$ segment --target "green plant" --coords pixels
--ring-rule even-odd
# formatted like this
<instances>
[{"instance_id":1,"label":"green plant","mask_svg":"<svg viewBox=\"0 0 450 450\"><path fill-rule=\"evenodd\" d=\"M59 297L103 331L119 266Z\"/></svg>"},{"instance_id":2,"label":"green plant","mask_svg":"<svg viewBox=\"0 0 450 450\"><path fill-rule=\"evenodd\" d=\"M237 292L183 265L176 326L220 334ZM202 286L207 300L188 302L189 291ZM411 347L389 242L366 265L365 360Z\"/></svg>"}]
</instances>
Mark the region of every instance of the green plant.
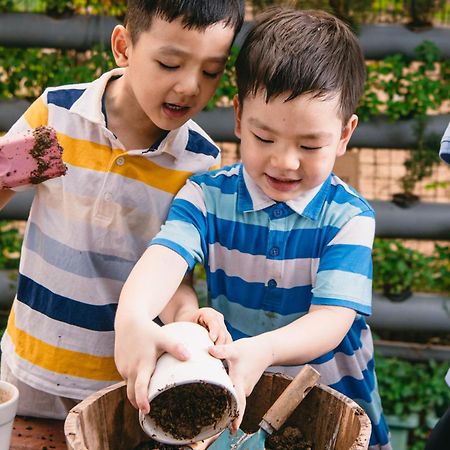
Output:
<instances>
[{"instance_id":1,"label":"green plant","mask_svg":"<svg viewBox=\"0 0 450 450\"><path fill-rule=\"evenodd\" d=\"M0 221L0 269L18 269L19 265L20 254L22 243L22 234L16 226L8 221Z\"/></svg>"},{"instance_id":2,"label":"green plant","mask_svg":"<svg viewBox=\"0 0 450 450\"><path fill-rule=\"evenodd\" d=\"M406 11L410 15L410 20L407 26L413 29L418 29L432 26L433 17L437 11L443 8L445 4L445 0L404 0L404 4Z\"/></svg>"},{"instance_id":3,"label":"green plant","mask_svg":"<svg viewBox=\"0 0 450 450\"><path fill-rule=\"evenodd\" d=\"M368 74L365 91L358 109L358 114L362 120L368 121L373 116L382 112L392 121L396 121L407 118L414 119L415 144L410 150L409 156L405 162L406 174L399 180L403 193L393 198L400 206L408 206L410 202L419 199L413 193L415 187L418 182L431 175L434 167L439 162L438 151L440 137L433 135L426 134L427 114L438 111L450 96L450 65L447 59L443 58L439 50L433 42L425 41L415 49L415 58L410 58L402 54L391 55L380 61L368 63Z\"/></svg>"},{"instance_id":4,"label":"green plant","mask_svg":"<svg viewBox=\"0 0 450 450\"><path fill-rule=\"evenodd\" d=\"M434 272L432 266L432 257L407 247L400 240L392 240L376 239L374 243L373 254L373 283L374 289L383 292L386 296L392 300L405 300L414 291L422 290L429 285L431 289L434 285Z\"/></svg>"},{"instance_id":5,"label":"green plant","mask_svg":"<svg viewBox=\"0 0 450 450\"><path fill-rule=\"evenodd\" d=\"M239 47L233 46L230 51L230 55L227 61L226 66L219 85L213 97L209 101L206 109L211 110L217 105L221 103L226 103L233 99L233 98L237 93L237 87L235 79L235 68L234 68L236 59L239 52Z\"/></svg>"},{"instance_id":6,"label":"green plant","mask_svg":"<svg viewBox=\"0 0 450 450\"><path fill-rule=\"evenodd\" d=\"M194 288L197 295L199 302L200 307L207 306L208 302L208 296L206 280L206 273L204 268L201 264L197 264L194 269Z\"/></svg>"},{"instance_id":7,"label":"green plant","mask_svg":"<svg viewBox=\"0 0 450 450\"><path fill-rule=\"evenodd\" d=\"M444 292L450 294L450 245L444 246L446 245L435 244L434 256L432 264L432 269L434 273L436 290L440 292Z\"/></svg>"},{"instance_id":8,"label":"green plant","mask_svg":"<svg viewBox=\"0 0 450 450\"><path fill-rule=\"evenodd\" d=\"M412 195L416 184L423 179L432 175L434 167L440 162L439 155L436 149L439 148L440 136L436 135L426 135L425 132L427 120L427 116L420 116L416 118L415 129L416 145L409 151L409 155L404 164L407 172L400 178L400 185L403 191L407 195Z\"/></svg>"},{"instance_id":9,"label":"green plant","mask_svg":"<svg viewBox=\"0 0 450 450\"><path fill-rule=\"evenodd\" d=\"M423 362L414 362L402 360L397 358L385 357L377 354L375 360L379 390L385 414L403 417L413 414L419 414L419 427L412 431L408 450L423 450L425 441L429 431L426 421L426 416L431 412L440 418L450 402L450 390L444 379L448 366L448 362L437 362L433 361Z\"/></svg>"},{"instance_id":10,"label":"green plant","mask_svg":"<svg viewBox=\"0 0 450 450\"><path fill-rule=\"evenodd\" d=\"M98 48L85 52L77 52L73 50L55 50L31 48L25 49L0 47L0 76L3 80L0 84L0 98L27 98L31 100L39 96L45 87L73 83L78 83L91 81L97 77L103 72L115 66L111 53ZM54 70L47 70L51 66Z\"/></svg>"},{"instance_id":11,"label":"green plant","mask_svg":"<svg viewBox=\"0 0 450 450\"><path fill-rule=\"evenodd\" d=\"M437 112L445 101L450 97L450 64L448 60L442 57L440 50L435 44L429 41L425 41L415 49L415 56L410 58L402 54L391 55L379 61L373 61L368 64L368 76L365 93L358 108L358 114L365 122L373 115L381 112L386 114L391 121L395 121L406 118L422 117L431 112Z\"/></svg>"},{"instance_id":12,"label":"green plant","mask_svg":"<svg viewBox=\"0 0 450 450\"><path fill-rule=\"evenodd\" d=\"M100 14L120 17L124 15L126 8L126 0L75 0L71 1L61 0L19 0L15 1L9 0L0 0L0 12L22 12L43 13L56 16L75 14Z\"/></svg>"}]
</instances>

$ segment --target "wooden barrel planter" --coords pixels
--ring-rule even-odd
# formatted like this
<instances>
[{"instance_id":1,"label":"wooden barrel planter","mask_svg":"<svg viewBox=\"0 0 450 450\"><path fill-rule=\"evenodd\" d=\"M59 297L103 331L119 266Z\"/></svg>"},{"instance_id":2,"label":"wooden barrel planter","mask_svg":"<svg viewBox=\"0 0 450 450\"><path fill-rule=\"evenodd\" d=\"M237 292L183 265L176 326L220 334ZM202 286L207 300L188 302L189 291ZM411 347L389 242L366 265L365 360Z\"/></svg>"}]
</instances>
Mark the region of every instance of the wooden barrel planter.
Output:
<instances>
[{"instance_id":1,"label":"wooden barrel planter","mask_svg":"<svg viewBox=\"0 0 450 450\"><path fill-rule=\"evenodd\" d=\"M121 382L90 396L72 409L65 422L65 434L69 450L130 450L149 439L140 428L137 412L127 400L125 383ZM344 395L324 385L314 387L288 420L286 425L294 426L300 429L305 438L312 442L314 450L363 450L368 448L371 430L370 420L361 407ZM247 406L242 428L245 432L255 432L263 415L288 384L291 378L278 374L264 374L248 399Z\"/></svg>"}]
</instances>

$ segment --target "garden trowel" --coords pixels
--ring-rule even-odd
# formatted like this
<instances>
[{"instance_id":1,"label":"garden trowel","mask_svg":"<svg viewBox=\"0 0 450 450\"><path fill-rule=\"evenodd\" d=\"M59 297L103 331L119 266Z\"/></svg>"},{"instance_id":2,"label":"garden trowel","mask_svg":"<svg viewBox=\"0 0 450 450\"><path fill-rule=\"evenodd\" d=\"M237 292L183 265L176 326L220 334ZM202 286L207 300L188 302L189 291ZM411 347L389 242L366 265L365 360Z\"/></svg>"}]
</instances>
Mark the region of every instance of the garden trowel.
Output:
<instances>
[{"instance_id":1,"label":"garden trowel","mask_svg":"<svg viewBox=\"0 0 450 450\"><path fill-rule=\"evenodd\" d=\"M208 450L264 450L266 437L281 428L281 427L319 379L320 375L315 369L308 365L305 365L266 413L263 417L259 425L259 431L248 435L239 429L233 436L228 429L224 430L219 436L208 448Z\"/></svg>"}]
</instances>

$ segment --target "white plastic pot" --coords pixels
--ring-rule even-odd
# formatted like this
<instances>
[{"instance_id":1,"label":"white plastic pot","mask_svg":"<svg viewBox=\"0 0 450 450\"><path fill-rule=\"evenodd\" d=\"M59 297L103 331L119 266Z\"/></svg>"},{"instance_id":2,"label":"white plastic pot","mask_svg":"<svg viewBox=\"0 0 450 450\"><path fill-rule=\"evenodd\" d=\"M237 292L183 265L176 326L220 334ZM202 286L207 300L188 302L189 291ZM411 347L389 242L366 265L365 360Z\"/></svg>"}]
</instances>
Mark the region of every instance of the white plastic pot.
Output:
<instances>
[{"instance_id":1,"label":"white plastic pot","mask_svg":"<svg viewBox=\"0 0 450 450\"><path fill-rule=\"evenodd\" d=\"M224 389L228 397L227 406L221 418L215 421L213 425L203 427L198 434L189 439L184 439L171 435L167 430L163 430L154 420L151 415L145 415L140 411L140 424L144 431L153 439L171 445L184 445L206 439L225 429L238 414L237 399L235 390L222 362L209 354L207 349L213 345L206 328L191 322L176 322L164 326L167 332L173 333L189 349L190 357L187 361L180 361L166 352L159 358L149 386L149 394L150 408L152 400L162 393L178 386L194 383L198 383L203 386L211 385L220 387ZM172 406L176 408L183 408L179 401Z\"/></svg>"},{"instance_id":2,"label":"white plastic pot","mask_svg":"<svg viewBox=\"0 0 450 450\"><path fill-rule=\"evenodd\" d=\"M10 442L13 424L17 409L19 393L17 388L13 385L4 381L0 381L0 450L8 450L10 446Z\"/></svg>"}]
</instances>

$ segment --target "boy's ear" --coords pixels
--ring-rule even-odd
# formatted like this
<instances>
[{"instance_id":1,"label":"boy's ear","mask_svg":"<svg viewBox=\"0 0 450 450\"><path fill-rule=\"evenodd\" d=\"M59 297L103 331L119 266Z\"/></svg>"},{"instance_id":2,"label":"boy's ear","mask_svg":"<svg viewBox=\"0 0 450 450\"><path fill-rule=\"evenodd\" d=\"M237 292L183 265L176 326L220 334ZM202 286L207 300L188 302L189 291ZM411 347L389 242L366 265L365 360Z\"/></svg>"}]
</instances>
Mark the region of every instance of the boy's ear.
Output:
<instances>
[{"instance_id":1,"label":"boy's ear","mask_svg":"<svg viewBox=\"0 0 450 450\"><path fill-rule=\"evenodd\" d=\"M241 137L241 119L242 109L240 104L238 95L235 95L233 99L234 112L235 116L235 126L234 131L236 136L240 139Z\"/></svg>"},{"instance_id":2,"label":"boy's ear","mask_svg":"<svg viewBox=\"0 0 450 450\"><path fill-rule=\"evenodd\" d=\"M342 156L346 151L348 143L358 123L358 116L354 114L353 114L343 129L342 132L337 153L337 157Z\"/></svg>"},{"instance_id":3,"label":"boy's ear","mask_svg":"<svg viewBox=\"0 0 450 450\"><path fill-rule=\"evenodd\" d=\"M122 67L128 67L128 52L131 45L131 41L128 32L125 27L121 25L117 25L114 29L111 36L111 46L113 55L117 66Z\"/></svg>"}]
</instances>

